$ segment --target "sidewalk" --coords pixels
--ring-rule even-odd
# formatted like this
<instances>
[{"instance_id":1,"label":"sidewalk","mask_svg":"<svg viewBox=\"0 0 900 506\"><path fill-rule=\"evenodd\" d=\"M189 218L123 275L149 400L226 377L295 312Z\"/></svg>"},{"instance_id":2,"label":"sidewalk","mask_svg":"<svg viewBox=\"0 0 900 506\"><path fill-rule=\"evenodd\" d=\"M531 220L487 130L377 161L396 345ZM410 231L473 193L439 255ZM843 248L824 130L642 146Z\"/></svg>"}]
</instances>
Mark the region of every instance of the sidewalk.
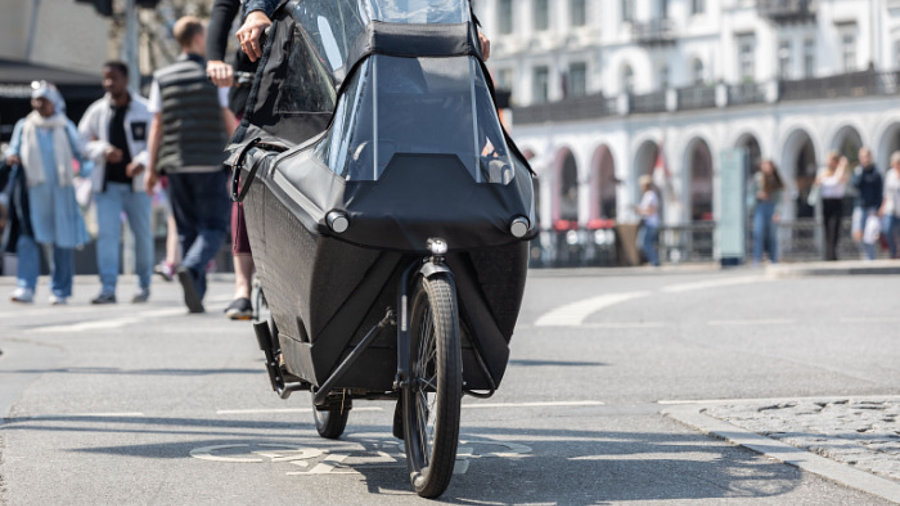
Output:
<instances>
[{"instance_id":1,"label":"sidewalk","mask_svg":"<svg viewBox=\"0 0 900 506\"><path fill-rule=\"evenodd\" d=\"M883 275L900 274L900 260L883 259L870 261L857 260L847 261L825 262L783 263L766 266L765 275L772 278L789 278L813 276L865 275Z\"/></svg>"},{"instance_id":2,"label":"sidewalk","mask_svg":"<svg viewBox=\"0 0 900 506\"><path fill-rule=\"evenodd\" d=\"M729 401L707 401L668 407L663 411L667 416L701 431L851 487L900 503L900 396L882 396L781 399L764 399Z\"/></svg>"}]
</instances>

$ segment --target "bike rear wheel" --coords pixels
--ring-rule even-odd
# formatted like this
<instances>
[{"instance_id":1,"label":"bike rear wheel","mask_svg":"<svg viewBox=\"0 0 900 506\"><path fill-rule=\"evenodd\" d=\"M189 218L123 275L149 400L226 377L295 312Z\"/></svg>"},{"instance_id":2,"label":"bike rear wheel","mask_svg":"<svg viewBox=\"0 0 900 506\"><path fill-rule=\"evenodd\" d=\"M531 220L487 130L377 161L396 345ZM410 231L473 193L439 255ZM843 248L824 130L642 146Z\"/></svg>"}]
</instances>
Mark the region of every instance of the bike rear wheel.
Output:
<instances>
[{"instance_id":1,"label":"bike rear wheel","mask_svg":"<svg viewBox=\"0 0 900 506\"><path fill-rule=\"evenodd\" d=\"M429 278L423 277L418 281L412 298L410 316L410 354L409 383L403 390L403 428L407 459L411 482L418 495L433 499L443 493L451 480L457 452L462 390L462 368L457 300L454 286L448 275L439 274Z\"/></svg>"},{"instance_id":2,"label":"bike rear wheel","mask_svg":"<svg viewBox=\"0 0 900 506\"><path fill-rule=\"evenodd\" d=\"M313 404L313 412L315 424L318 433L321 437L331 439L336 439L340 437L345 430L348 421L350 409L346 409L342 406L338 406L325 410L320 410Z\"/></svg>"}]
</instances>

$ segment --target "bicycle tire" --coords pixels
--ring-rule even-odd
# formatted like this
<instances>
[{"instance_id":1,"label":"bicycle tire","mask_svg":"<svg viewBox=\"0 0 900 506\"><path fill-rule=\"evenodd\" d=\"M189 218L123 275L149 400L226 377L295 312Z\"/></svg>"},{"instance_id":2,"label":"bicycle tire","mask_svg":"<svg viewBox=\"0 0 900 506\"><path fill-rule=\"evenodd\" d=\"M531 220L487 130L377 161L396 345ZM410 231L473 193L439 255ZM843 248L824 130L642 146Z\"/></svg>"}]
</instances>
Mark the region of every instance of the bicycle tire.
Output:
<instances>
[{"instance_id":1,"label":"bicycle tire","mask_svg":"<svg viewBox=\"0 0 900 506\"><path fill-rule=\"evenodd\" d=\"M462 366L457 299L454 286L447 275L439 274L430 278L423 277L418 280L412 299L410 315L410 376L408 385L403 389L403 427L408 469L411 482L417 494L426 498L436 498L445 491L451 480L455 463L458 444L462 387Z\"/></svg>"}]
</instances>

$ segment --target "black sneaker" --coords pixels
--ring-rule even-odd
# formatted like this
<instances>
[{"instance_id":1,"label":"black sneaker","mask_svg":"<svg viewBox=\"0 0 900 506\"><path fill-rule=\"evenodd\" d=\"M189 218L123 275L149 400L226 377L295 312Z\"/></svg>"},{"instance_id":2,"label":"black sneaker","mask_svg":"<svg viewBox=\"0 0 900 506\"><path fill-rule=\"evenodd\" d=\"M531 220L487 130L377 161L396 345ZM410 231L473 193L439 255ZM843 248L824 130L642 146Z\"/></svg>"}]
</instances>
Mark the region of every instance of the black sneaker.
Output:
<instances>
[{"instance_id":1,"label":"black sneaker","mask_svg":"<svg viewBox=\"0 0 900 506\"><path fill-rule=\"evenodd\" d=\"M117 302L116 297L114 293L100 293L97 297L91 300L91 303L96 305L109 304L114 304Z\"/></svg>"},{"instance_id":2,"label":"black sneaker","mask_svg":"<svg viewBox=\"0 0 900 506\"><path fill-rule=\"evenodd\" d=\"M242 297L233 300L228 307L224 310L226 317L227 317L233 320L250 320L253 314L252 304L249 298Z\"/></svg>"},{"instance_id":3,"label":"black sneaker","mask_svg":"<svg viewBox=\"0 0 900 506\"><path fill-rule=\"evenodd\" d=\"M179 267L176 272L178 280L182 286L184 294L184 299L185 303L188 308L190 313L201 313L205 312L202 302L197 292L191 272L185 267Z\"/></svg>"}]
</instances>

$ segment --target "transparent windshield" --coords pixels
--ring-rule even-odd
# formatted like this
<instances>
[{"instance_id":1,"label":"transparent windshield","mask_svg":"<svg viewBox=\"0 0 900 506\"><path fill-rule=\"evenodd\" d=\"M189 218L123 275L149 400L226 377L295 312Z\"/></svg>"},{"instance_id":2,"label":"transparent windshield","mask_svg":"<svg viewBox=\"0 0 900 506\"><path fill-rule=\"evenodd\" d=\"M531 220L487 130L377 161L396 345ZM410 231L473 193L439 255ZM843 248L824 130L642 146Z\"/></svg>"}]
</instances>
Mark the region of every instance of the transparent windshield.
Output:
<instances>
[{"instance_id":1,"label":"transparent windshield","mask_svg":"<svg viewBox=\"0 0 900 506\"><path fill-rule=\"evenodd\" d=\"M477 182L508 184L512 181L515 171L481 67L473 57L435 58L404 58L376 55L365 61L339 99L331 129L317 148L320 158L333 170L350 180L379 180L396 154L455 154Z\"/></svg>"},{"instance_id":2,"label":"transparent windshield","mask_svg":"<svg viewBox=\"0 0 900 506\"><path fill-rule=\"evenodd\" d=\"M469 0L359 0L364 4L368 13L372 20L395 23L418 24L442 24L465 23L470 21Z\"/></svg>"}]
</instances>

